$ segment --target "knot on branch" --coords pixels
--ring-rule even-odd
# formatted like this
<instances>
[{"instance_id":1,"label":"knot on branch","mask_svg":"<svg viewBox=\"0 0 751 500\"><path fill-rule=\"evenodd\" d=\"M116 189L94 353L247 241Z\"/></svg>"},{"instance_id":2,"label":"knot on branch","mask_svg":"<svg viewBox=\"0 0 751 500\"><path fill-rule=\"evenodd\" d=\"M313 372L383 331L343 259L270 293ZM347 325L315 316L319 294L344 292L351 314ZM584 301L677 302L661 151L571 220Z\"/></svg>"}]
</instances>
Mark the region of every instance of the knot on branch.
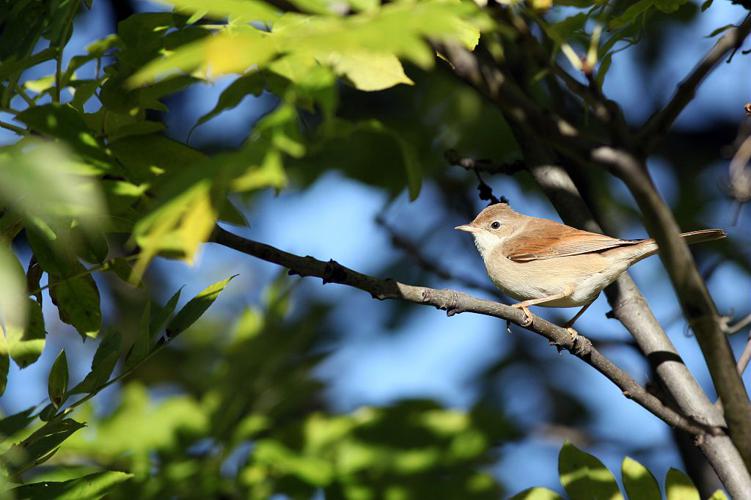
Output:
<instances>
[{"instance_id":1,"label":"knot on branch","mask_svg":"<svg viewBox=\"0 0 751 500\"><path fill-rule=\"evenodd\" d=\"M323 273L322 280L323 284L332 283L342 283L346 279L347 273L345 269L339 263L332 259L327 262Z\"/></svg>"},{"instance_id":2,"label":"knot on branch","mask_svg":"<svg viewBox=\"0 0 751 500\"><path fill-rule=\"evenodd\" d=\"M579 357L587 357L591 352L593 347L592 343L587 337L578 336L573 339L573 344L571 349L574 354Z\"/></svg>"},{"instance_id":3,"label":"knot on branch","mask_svg":"<svg viewBox=\"0 0 751 500\"><path fill-rule=\"evenodd\" d=\"M447 316L450 317L456 314L463 312L464 308L460 304L459 297L456 291L450 290L446 290L438 296L434 293L436 291L429 289L427 289L422 291L422 302L433 304L437 309L446 311Z\"/></svg>"}]
</instances>

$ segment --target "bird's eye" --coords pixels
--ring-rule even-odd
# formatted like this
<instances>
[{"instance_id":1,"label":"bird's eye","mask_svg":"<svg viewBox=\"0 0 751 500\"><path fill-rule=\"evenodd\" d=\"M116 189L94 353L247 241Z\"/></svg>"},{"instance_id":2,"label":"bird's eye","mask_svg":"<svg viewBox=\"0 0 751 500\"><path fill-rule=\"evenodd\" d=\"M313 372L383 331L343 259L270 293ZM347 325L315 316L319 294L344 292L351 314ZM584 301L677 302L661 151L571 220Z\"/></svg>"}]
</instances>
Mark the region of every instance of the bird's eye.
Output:
<instances>
[{"instance_id":1,"label":"bird's eye","mask_svg":"<svg viewBox=\"0 0 751 500\"><path fill-rule=\"evenodd\" d=\"M495 230L500 228L501 224L499 221L493 221L490 225L491 229L493 229Z\"/></svg>"}]
</instances>

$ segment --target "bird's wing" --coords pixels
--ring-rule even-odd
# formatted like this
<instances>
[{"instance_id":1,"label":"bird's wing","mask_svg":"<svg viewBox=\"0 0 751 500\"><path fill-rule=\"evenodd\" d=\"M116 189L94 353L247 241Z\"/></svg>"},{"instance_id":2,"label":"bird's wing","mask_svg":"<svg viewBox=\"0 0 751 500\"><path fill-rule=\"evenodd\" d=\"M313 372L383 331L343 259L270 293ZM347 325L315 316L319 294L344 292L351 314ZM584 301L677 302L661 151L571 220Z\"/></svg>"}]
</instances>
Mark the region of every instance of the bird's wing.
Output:
<instances>
[{"instance_id":1,"label":"bird's wing","mask_svg":"<svg viewBox=\"0 0 751 500\"><path fill-rule=\"evenodd\" d=\"M580 230L561 224L543 219L535 219L534 228L525 228L521 234L512 237L504 244L504 254L511 260L517 262L525 262L591 253L601 252L615 247L635 245L644 240L622 240L595 233Z\"/></svg>"}]
</instances>

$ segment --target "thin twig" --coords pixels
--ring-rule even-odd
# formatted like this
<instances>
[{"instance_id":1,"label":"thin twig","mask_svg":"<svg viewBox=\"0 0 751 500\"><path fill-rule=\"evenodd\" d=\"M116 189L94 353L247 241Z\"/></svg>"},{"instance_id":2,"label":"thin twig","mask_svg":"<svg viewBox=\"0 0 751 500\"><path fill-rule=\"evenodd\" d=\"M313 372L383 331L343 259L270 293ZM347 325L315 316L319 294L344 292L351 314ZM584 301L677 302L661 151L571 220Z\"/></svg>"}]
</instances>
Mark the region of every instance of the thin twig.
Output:
<instances>
[{"instance_id":1,"label":"thin twig","mask_svg":"<svg viewBox=\"0 0 751 500\"><path fill-rule=\"evenodd\" d=\"M747 326L751 324L751 313L742 318L734 324L723 327L726 334L731 335L739 331Z\"/></svg>"},{"instance_id":2,"label":"thin twig","mask_svg":"<svg viewBox=\"0 0 751 500\"><path fill-rule=\"evenodd\" d=\"M737 370L740 375L744 373L748 365L751 360L751 332L749 332L748 340L741 355L738 360L737 365Z\"/></svg>"},{"instance_id":3,"label":"thin twig","mask_svg":"<svg viewBox=\"0 0 751 500\"><path fill-rule=\"evenodd\" d=\"M478 159L462 156L456 151L452 149L445 152L444 157L448 163L461 167L468 171L481 172L491 174L496 174L513 175L519 172L526 170L525 162L521 160L517 160L506 163L498 163L488 159Z\"/></svg>"},{"instance_id":4,"label":"thin twig","mask_svg":"<svg viewBox=\"0 0 751 500\"><path fill-rule=\"evenodd\" d=\"M725 55L739 47L751 30L751 14L748 14L739 26L728 30L724 34L686 77L678 85L675 93L667 104L660 110L653 114L642 128L638 134L638 143L642 144L644 154L651 152L664 136L682 111L694 97L697 89L709 73L721 62Z\"/></svg>"},{"instance_id":5,"label":"thin twig","mask_svg":"<svg viewBox=\"0 0 751 500\"><path fill-rule=\"evenodd\" d=\"M23 128L4 121L0 121L0 128L3 128L11 131L20 135L28 135L29 131Z\"/></svg>"},{"instance_id":6,"label":"thin twig","mask_svg":"<svg viewBox=\"0 0 751 500\"><path fill-rule=\"evenodd\" d=\"M376 299L382 300L389 299L402 300L422 305L429 305L446 311L449 316L464 312L472 312L511 321L518 325L525 324L525 314L518 309L496 302L476 298L464 293L452 290L441 290L404 284L390 279L383 280L354 271L332 260L325 262L309 256L303 257L286 252L266 244L246 239L217 227L212 236L212 241L221 245L289 269L290 274L319 277L325 283L336 283L353 287L368 292ZM722 428L706 426L681 415L648 392L629 375L600 353L585 336L573 338L568 331L534 315L532 323L525 328L546 338L559 349L565 349L599 371L620 388L625 396L633 400L670 425L696 435L713 435L722 434Z\"/></svg>"}]
</instances>

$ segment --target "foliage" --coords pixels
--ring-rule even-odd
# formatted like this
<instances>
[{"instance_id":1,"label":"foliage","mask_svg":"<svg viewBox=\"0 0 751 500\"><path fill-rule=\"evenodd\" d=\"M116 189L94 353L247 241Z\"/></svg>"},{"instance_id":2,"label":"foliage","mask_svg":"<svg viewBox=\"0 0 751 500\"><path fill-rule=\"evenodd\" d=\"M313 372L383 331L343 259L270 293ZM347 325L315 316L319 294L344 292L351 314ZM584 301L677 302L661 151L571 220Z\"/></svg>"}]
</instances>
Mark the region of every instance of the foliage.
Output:
<instances>
[{"instance_id":1,"label":"foliage","mask_svg":"<svg viewBox=\"0 0 751 500\"><path fill-rule=\"evenodd\" d=\"M597 458L581 450L569 443L565 443L559 453L559 471L561 484L571 499L619 499L628 498L632 500L689 499L700 499L699 493L689 477L679 470L672 468L668 471L664 483L665 497L662 496L659 485L653 474L640 463L628 456L623 459L621 471L625 496L621 492L614 476ZM563 498L555 492L546 488L536 487L519 493L512 498L518 500L548 499L553 500ZM714 500L726 499L724 492L718 490L710 497Z\"/></svg>"},{"instance_id":2,"label":"foliage","mask_svg":"<svg viewBox=\"0 0 751 500\"><path fill-rule=\"evenodd\" d=\"M467 410L446 408L434 402L417 398L340 414L325 404L326 393L315 371L330 350L329 306L312 301L293 311L291 284L284 276L269 284L262 304L244 307L234 323L203 317L235 276L215 276L215 282L179 307L181 290L167 292L154 264L171 258L194 264L218 223L251 226L259 215L245 209L261 192L307 187L333 170L384 192L391 200L404 191L415 201L428 181L454 201L470 184L442 173L441 157L450 147L500 160L518 159L522 150L502 113L452 77L442 48L458 47L515 65L519 59L542 60L535 72L516 71L542 103L549 104L541 83L555 71L561 54L575 70L597 69L593 86L600 89L617 52L640 42L655 17L696 12L681 0L516 2L500 1L495 10L468 0L282 0L166 0L167 10L132 13L119 20L115 31L72 55L74 31L94 0L0 0L0 126L15 135L0 151L0 394L5 392L12 363L23 370L59 344L47 341L52 313L78 333L75 340L97 345L89 368L81 379L71 353L61 350L49 370L46 401L0 420L0 490L14 498L268 498L274 496L344 498L498 498L504 487L488 470L500 457L500 445L520 435L499 406L482 400ZM252 96L271 104L237 148L203 147L169 133L164 119L184 92L221 79L230 81L211 110L189 125L192 134ZM615 479L596 459L566 444L560 454L561 483L572 498L584 498L582 491L599 491L610 498L620 495ZM623 484L630 498L658 498L658 484L645 468L627 457L623 465ZM516 18L533 22L548 51L543 56L508 52L517 43ZM666 481L667 498L686 498L695 491L683 474L671 469ZM556 420L581 424L587 414L578 401L556 405ZM557 494L534 488L517 498L557 498ZM489 370L501 371L530 353L522 353ZM565 397L552 385L545 393L552 401ZM392 322L404 321L404 314L395 308ZM107 402L106 388L118 394ZM586 117L583 128L597 129Z\"/></svg>"}]
</instances>

